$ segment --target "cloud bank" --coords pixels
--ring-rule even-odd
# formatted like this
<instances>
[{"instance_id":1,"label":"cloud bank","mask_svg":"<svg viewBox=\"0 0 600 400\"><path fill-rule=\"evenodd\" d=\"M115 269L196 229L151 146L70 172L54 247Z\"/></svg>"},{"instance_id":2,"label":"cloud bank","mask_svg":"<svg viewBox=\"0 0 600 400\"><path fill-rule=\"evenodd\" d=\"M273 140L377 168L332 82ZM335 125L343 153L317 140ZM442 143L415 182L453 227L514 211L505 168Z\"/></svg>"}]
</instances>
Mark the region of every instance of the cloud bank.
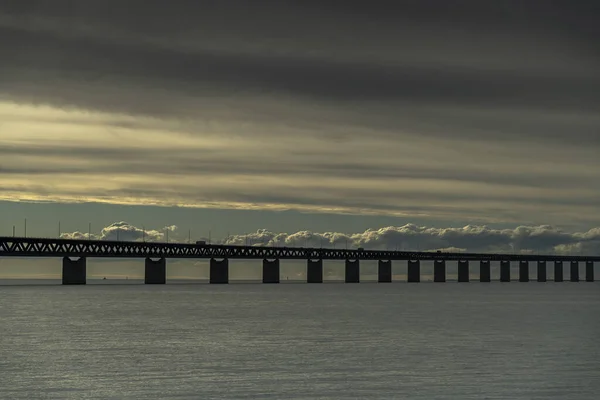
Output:
<instances>
[{"instance_id":1,"label":"cloud bank","mask_svg":"<svg viewBox=\"0 0 600 400\"><path fill-rule=\"evenodd\" d=\"M126 5L107 2L8 0L0 3L0 199L177 206L388 215L483 223L578 225L587 229L600 224L600 113L600 37L594 5L581 2L514 2L446 1L370 2L361 5L323 1L179 1L166 7L161 0L129 0Z\"/></svg>"},{"instance_id":2,"label":"cloud bank","mask_svg":"<svg viewBox=\"0 0 600 400\"><path fill-rule=\"evenodd\" d=\"M460 228L437 228L407 224L399 227L390 226L378 229L370 229L359 233L319 232L301 231L293 233L277 233L262 229L252 233L233 235L220 239L212 238L213 244L264 246L350 248L362 247L366 249L380 250L432 251L437 250L463 252L532 253L542 254L593 255L600 255L600 228L594 228L584 232L566 232L551 226L519 226L513 229L494 229L484 226L471 225ZM174 225L155 230L136 227L126 222L116 222L102 229L98 235L92 235L92 239L102 240L145 241L166 241L168 232L170 242L188 243L203 240L208 242L211 238L191 238L182 234ZM62 234L61 238L88 239L88 233L75 232Z\"/></svg>"},{"instance_id":3,"label":"cloud bank","mask_svg":"<svg viewBox=\"0 0 600 400\"><path fill-rule=\"evenodd\" d=\"M160 230L151 229L147 230L143 227L136 227L124 221L120 221L103 228L99 234L86 233L77 231L61 233L61 238L66 239L86 239L116 241L146 241L150 242L167 241L170 233L177 231L177 227L173 225L164 227Z\"/></svg>"}]
</instances>

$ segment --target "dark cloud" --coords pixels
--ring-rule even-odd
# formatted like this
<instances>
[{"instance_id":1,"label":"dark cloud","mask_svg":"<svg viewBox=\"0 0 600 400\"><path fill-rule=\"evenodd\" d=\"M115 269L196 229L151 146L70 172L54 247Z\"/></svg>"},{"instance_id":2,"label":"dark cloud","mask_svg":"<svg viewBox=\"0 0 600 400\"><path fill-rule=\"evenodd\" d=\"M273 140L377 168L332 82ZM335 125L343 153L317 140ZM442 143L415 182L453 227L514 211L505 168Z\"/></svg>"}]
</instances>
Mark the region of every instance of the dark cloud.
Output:
<instances>
[{"instance_id":1,"label":"dark cloud","mask_svg":"<svg viewBox=\"0 0 600 400\"><path fill-rule=\"evenodd\" d=\"M64 116L59 122L41 112L37 117L0 114L0 184L12 193L57 194L107 199L120 196L159 203L230 202L322 206L328 209L450 214L473 218L537 219L538 224L561 214L595 222L599 215L590 211L599 198L600 98L599 6L589 2L374 1L370 2L314 1L177 1L167 5L162 1L53 1L5 0L0 5L0 101L96 112L109 113L97 121ZM55 135L68 125L71 133L49 147L38 127L28 140L15 140L16 123L30 127L35 123ZM171 146L169 135L193 138L198 142ZM163 145L146 145L153 130L162 132ZM218 146L201 146L216 137L227 138ZM251 141L271 145L267 150L249 146ZM66 177L60 182L43 182L58 175ZM87 187L80 182L100 175L114 179L89 179ZM103 140L85 142L93 135Z\"/></svg>"},{"instance_id":2,"label":"dark cloud","mask_svg":"<svg viewBox=\"0 0 600 400\"><path fill-rule=\"evenodd\" d=\"M240 159L234 164L228 159L222 159L223 153L216 150L182 149L170 151L160 148L131 148L89 147L68 145L58 146L21 146L10 145L0 148L0 156L9 157L27 156L45 159L41 163L24 166L16 165L0 166L0 173L8 175L51 175L58 174L81 175L103 174L122 175L133 173L166 173L179 176L218 175L238 174L243 175L301 176L315 178L322 176L365 179L376 178L392 180L399 179L454 180L461 182L486 183L500 185L546 188L553 188L558 184L564 188L577 188L585 182L588 178L566 173L537 171L533 173L511 172L499 175L480 170L476 170L469 166L457 166L453 168L428 166L393 168L385 164L339 160L326 161L326 153L317 161L288 160L282 164L279 160L262 157ZM82 156L88 160L88 165L75 165ZM120 163L106 162L102 161L120 159Z\"/></svg>"},{"instance_id":3,"label":"dark cloud","mask_svg":"<svg viewBox=\"0 0 600 400\"><path fill-rule=\"evenodd\" d=\"M2 84L11 95L43 99L53 92L54 98L45 100L90 107L114 106L133 113L139 106L118 101L101 104L93 90L85 91L80 85L117 87L122 84L138 94L145 89L159 88L182 95L202 96L279 95L336 103L340 106L373 102L396 103L396 109L408 104L446 104L494 107L526 107L544 110L592 111L599 103L598 56L584 45L597 29L585 29L589 10L554 4L483 6L476 2L418 4L414 2L373 4L366 7L348 4L310 5L293 2L263 2L259 5L242 2L206 3L179 2L168 7L161 3L133 1L125 7L89 2L82 5L66 2L50 6L35 2L7 7L0 37L4 55ZM501 54L495 65L481 65L497 53ZM527 63L539 60L540 64L531 69ZM577 27L572 27L576 16L582 17Z\"/></svg>"},{"instance_id":4,"label":"dark cloud","mask_svg":"<svg viewBox=\"0 0 600 400\"><path fill-rule=\"evenodd\" d=\"M516 106L533 105L537 108L554 109L579 109L598 99L599 82L577 76L546 76L524 71L518 72L486 71L469 68L458 69L435 65L422 66L398 65L389 66L373 64L365 60L361 62L342 62L331 60L318 60L294 55L282 56L227 53L208 51L188 53L142 45L137 46L103 42L97 39L60 38L12 29L3 29L0 33L6 47L14 50L4 53L12 62L4 63L5 69L14 64L11 76L20 75L30 80L34 72L41 68L60 77L67 76L71 79L93 83L116 84L128 78L137 80L141 87L145 85L198 92L208 95L223 93L233 95L242 92L296 95L318 100L343 102L366 101L408 101L418 103L451 101L458 104L476 104L482 102L490 106ZM27 66L34 66L32 71L27 71Z\"/></svg>"}]
</instances>

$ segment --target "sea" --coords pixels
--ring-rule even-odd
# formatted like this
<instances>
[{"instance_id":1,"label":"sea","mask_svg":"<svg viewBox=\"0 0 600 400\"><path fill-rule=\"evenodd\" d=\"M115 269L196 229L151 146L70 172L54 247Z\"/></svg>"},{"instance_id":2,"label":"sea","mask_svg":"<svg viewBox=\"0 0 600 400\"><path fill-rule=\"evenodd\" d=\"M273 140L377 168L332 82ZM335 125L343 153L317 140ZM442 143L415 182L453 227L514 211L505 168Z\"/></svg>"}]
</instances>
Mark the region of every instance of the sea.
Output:
<instances>
[{"instance_id":1,"label":"sea","mask_svg":"<svg viewBox=\"0 0 600 400\"><path fill-rule=\"evenodd\" d=\"M287 283L268 285L257 283L235 283L227 285L175 282L165 285L147 285L124 282L101 281L83 286L62 286L53 281L1 281L0 286L0 399L428 399L521 399L600 400L600 283L518 283L405 283L317 284Z\"/></svg>"}]
</instances>

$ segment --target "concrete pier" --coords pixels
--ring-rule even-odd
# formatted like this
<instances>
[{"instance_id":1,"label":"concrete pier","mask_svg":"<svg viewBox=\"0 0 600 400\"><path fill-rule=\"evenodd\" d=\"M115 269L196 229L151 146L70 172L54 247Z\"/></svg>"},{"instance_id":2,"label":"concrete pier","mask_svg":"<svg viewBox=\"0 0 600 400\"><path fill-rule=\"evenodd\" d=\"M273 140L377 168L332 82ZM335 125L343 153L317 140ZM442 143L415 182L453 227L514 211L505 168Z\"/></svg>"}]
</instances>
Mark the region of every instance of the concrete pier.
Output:
<instances>
[{"instance_id":1,"label":"concrete pier","mask_svg":"<svg viewBox=\"0 0 600 400\"><path fill-rule=\"evenodd\" d=\"M192 243L146 241L142 243L129 240L114 241L49 238L19 237L14 234L10 236L0 236L0 258L50 258L63 259L62 282L67 285L86 283L86 259L90 257L108 259L131 259L145 260L145 283L166 284L166 259L197 259L210 260L210 283L229 283L228 259L263 261L263 283L280 282L283 271L279 269L281 260L307 260L307 282L320 283L333 276L324 268L323 260L339 262L346 261L345 282L360 282L359 263L363 261L379 261L377 276L378 282L389 282L394 280L390 263L400 260L408 263L407 282L433 281L438 282L456 281L470 282L470 267L476 268L473 263L480 262L478 279L482 282L496 281L496 263L503 261L498 269L501 282L508 282L512 280L545 282L553 279L557 282L568 280L575 282L587 281L593 282L600 263L600 255L577 255L489 252L479 254L456 251L429 251L419 252L366 250L362 248L332 248L238 245L233 246L215 245L201 241ZM429 266L421 279L421 261L433 266L430 279ZM458 267L456 280L453 270L456 261ZM554 272L550 265L554 262ZM495 266L491 272L492 261Z\"/></svg>"},{"instance_id":2,"label":"concrete pier","mask_svg":"<svg viewBox=\"0 0 600 400\"><path fill-rule=\"evenodd\" d=\"M459 260L458 263L458 282L468 282L470 281L469 270L469 261L463 261Z\"/></svg>"},{"instance_id":3,"label":"concrete pier","mask_svg":"<svg viewBox=\"0 0 600 400\"><path fill-rule=\"evenodd\" d=\"M86 258L84 257L72 260L68 257L64 257L62 267L62 285L81 285L86 284Z\"/></svg>"},{"instance_id":4,"label":"concrete pier","mask_svg":"<svg viewBox=\"0 0 600 400\"><path fill-rule=\"evenodd\" d=\"M267 259L263 259L263 274L262 283L280 283L280 260L276 259L271 261Z\"/></svg>"},{"instance_id":5,"label":"concrete pier","mask_svg":"<svg viewBox=\"0 0 600 400\"><path fill-rule=\"evenodd\" d=\"M594 262L592 261L587 261L586 264L586 282L594 282Z\"/></svg>"},{"instance_id":6,"label":"concrete pier","mask_svg":"<svg viewBox=\"0 0 600 400\"><path fill-rule=\"evenodd\" d=\"M323 259L313 260L308 259L307 262L307 283L323 283Z\"/></svg>"},{"instance_id":7,"label":"concrete pier","mask_svg":"<svg viewBox=\"0 0 600 400\"><path fill-rule=\"evenodd\" d=\"M388 283L392 282L392 264L391 260L386 261L382 260L379 260L378 265L378 282L381 283Z\"/></svg>"},{"instance_id":8,"label":"concrete pier","mask_svg":"<svg viewBox=\"0 0 600 400\"><path fill-rule=\"evenodd\" d=\"M519 282L529 282L529 265L528 261L520 261L519 264Z\"/></svg>"},{"instance_id":9,"label":"concrete pier","mask_svg":"<svg viewBox=\"0 0 600 400\"><path fill-rule=\"evenodd\" d=\"M150 258L145 258L145 273L144 284L166 284L166 258L161 258L155 261Z\"/></svg>"},{"instance_id":10,"label":"concrete pier","mask_svg":"<svg viewBox=\"0 0 600 400\"><path fill-rule=\"evenodd\" d=\"M412 283L416 283L420 282L420 261L418 260L413 261L409 260L408 262L407 273L407 282Z\"/></svg>"},{"instance_id":11,"label":"concrete pier","mask_svg":"<svg viewBox=\"0 0 600 400\"><path fill-rule=\"evenodd\" d=\"M579 282L579 263L575 261L572 261L570 264L570 281L573 282Z\"/></svg>"},{"instance_id":12,"label":"concrete pier","mask_svg":"<svg viewBox=\"0 0 600 400\"><path fill-rule=\"evenodd\" d=\"M537 266L537 282L546 282L547 280L547 268L546 261L538 261Z\"/></svg>"},{"instance_id":13,"label":"concrete pier","mask_svg":"<svg viewBox=\"0 0 600 400\"><path fill-rule=\"evenodd\" d=\"M554 281L557 282L563 282L564 279L563 274L563 262L561 261L555 261L554 264Z\"/></svg>"},{"instance_id":14,"label":"concrete pier","mask_svg":"<svg viewBox=\"0 0 600 400\"><path fill-rule=\"evenodd\" d=\"M360 267L359 260L345 260L345 283L360 283Z\"/></svg>"},{"instance_id":15,"label":"concrete pier","mask_svg":"<svg viewBox=\"0 0 600 400\"><path fill-rule=\"evenodd\" d=\"M480 261L480 282L491 282L491 265L490 261Z\"/></svg>"},{"instance_id":16,"label":"concrete pier","mask_svg":"<svg viewBox=\"0 0 600 400\"><path fill-rule=\"evenodd\" d=\"M210 275L209 282L212 284L229 284L229 276L228 259L226 258L220 261L219 261L211 257L210 262Z\"/></svg>"},{"instance_id":17,"label":"concrete pier","mask_svg":"<svg viewBox=\"0 0 600 400\"><path fill-rule=\"evenodd\" d=\"M446 265L445 260L435 260L434 263L434 282L446 282Z\"/></svg>"},{"instance_id":18,"label":"concrete pier","mask_svg":"<svg viewBox=\"0 0 600 400\"><path fill-rule=\"evenodd\" d=\"M500 264L500 281L503 282L511 282L510 266L511 268L510 261L501 261Z\"/></svg>"}]
</instances>

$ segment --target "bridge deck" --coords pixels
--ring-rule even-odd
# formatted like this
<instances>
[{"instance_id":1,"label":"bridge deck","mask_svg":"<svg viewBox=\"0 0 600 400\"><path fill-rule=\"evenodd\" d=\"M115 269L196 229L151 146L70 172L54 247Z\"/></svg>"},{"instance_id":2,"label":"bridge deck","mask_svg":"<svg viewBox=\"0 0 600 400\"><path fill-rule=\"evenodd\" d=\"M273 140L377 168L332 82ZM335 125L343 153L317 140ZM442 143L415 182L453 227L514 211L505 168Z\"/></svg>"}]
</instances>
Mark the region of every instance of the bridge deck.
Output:
<instances>
[{"instance_id":1,"label":"bridge deck","mask_svg":"<svg viewBox=\"0 0 600 400\"><path fill-rule=\"evenodd\" d=\"M600 256L573 256L518 254L468 253L390 251L345 249L281 247L183 244L178 243L110 241L37 238L0 237L0 257L70 257L115 258L205 258L254 259L302 259L345 260L441 260L484 261L584 261L600 262Z\"/></svg>"}]
</instances>

